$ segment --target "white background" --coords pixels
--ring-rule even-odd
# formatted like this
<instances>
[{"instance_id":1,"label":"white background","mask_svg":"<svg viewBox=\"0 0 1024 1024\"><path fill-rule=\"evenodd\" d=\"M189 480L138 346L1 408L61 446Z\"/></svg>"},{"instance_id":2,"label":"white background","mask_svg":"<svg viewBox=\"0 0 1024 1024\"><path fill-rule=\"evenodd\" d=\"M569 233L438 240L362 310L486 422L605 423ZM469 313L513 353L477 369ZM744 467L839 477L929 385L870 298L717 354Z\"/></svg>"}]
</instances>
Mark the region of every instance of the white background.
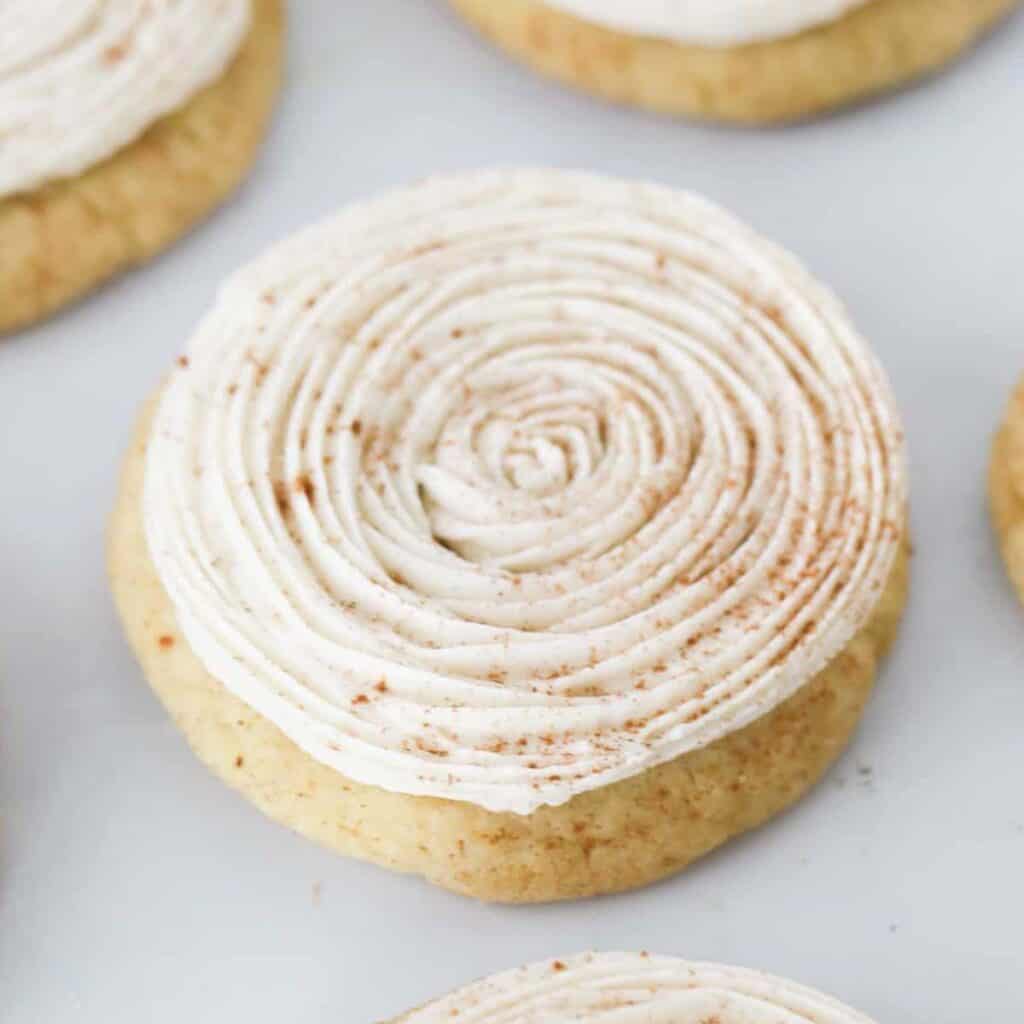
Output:
<instances>
[{"instance_id":1,"label":"white background","mask_svg":"<svg viewBox=\"0 0 1024 1024\"><path fill-rule=\"evenodd\" d=\"M1024 355L1024 16L940 79L878 104L791 130L755 132L703 128L603 106L535 78L482 44L436 0L297 0L292 5L289 80L266 152L240 198L165 257L46 325L0 346L0 949L0 1018L7 1024L47 1022L368 1022L388 1017L484 973L581 948L640 948L761 967L833 992L887 1024L947 1024L1024 1018L1024 685L1024 615L1005 580L987 524L982 484L990 435ZM223 276L269 242L352 200L441 169L522 163L583 167L695 188L724 203L799 254L843 296L890 371L910 430L917 553L907 626L854 747L813 796L788 815L671 881L631 895L570 905L517 909L483 906L372 867L339 859L269 822L200 767L149 692L121 637L104 578L104 527L136 408L178 353Z\"/></svg>"}]
</instances>

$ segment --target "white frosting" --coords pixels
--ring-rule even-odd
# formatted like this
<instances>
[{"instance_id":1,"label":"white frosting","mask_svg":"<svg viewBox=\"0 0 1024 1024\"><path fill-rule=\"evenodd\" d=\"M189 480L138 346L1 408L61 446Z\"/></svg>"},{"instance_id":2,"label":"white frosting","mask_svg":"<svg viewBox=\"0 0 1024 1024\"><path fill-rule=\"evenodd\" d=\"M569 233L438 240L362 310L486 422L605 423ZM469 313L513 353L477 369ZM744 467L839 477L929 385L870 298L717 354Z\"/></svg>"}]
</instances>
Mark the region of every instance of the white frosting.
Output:
<instances>
[{"instance_id":1,"label":"white frosting","mask_svg":"<svg viewBox=\"0 0 1024 1024\"><path fill-rule=\"evenodd\" d=\"M548 6L561 9L588 21L621 31L711 47L724 47L784 38L840 18L869 0L543 0Z\"/></svg>"},{"instance_id":2,"label":"white frosting","mask_svg":"<svg viewBox=\"0 0 1024 1024\"><path fill-rule=\"evenodd\" d=\"M796 984L749 970L640 954L585 954L563 960L552 960L496 975L471 985L402 1018L402 1024L448 1024L456 1019L460 1024L566 1024L579 1021L592 1024L871 1024L868 1018L830 998Z\"/></svg>"},{"instance_id":3,"label":"white frosting","mask_svg":"<svg viewBox=\"0 0 1024 1024\"><path fill-rule=\"evenodd\" d=\"M167 386L148 453L144 520L152 556L189 644L212 674L317 759L358 781L409 794L443 796L524 814L635 774L711 742L756 720L795 692L848 643L877 603L899 546L906 498L902 438L885 377L835 299L787 256L719 209L685 193L559 171L480 172L436 181L358 206L278 247L228 281Z\"/></svg>"},{"instance_id":4,"label":"white frosting","mask_svg":"<svg viewBox=\"0 0 1024 1024\"><path fill-rule=\"evenodd\" d=\"M0 5L0 197L34 189L51 180L78 175L132 142L158 119L179 108L222 73L238 49L251 20L250 0L1 0Z\"/></svg>"}]
</instances>

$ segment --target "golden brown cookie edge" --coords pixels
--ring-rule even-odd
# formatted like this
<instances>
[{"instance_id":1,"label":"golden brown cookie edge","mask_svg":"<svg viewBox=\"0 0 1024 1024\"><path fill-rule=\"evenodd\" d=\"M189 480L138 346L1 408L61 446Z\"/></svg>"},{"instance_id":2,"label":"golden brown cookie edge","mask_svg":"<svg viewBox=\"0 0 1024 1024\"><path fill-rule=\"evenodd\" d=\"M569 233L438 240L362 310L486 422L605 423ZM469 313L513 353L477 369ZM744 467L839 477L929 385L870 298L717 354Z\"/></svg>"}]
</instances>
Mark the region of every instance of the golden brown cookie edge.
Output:
<instances>
[{"instance_id":1,"label":"golden brown cookie edge","mask_svg":"<svg viewBox=\"0 0 1024 1024\"><path fill-rule=\"evenodd\" d=\"M538 0L450 0L453 7L485 36L538 71L603 98L664 113L752 125L799 120L895 88L945 65L1002 17L1021 4L1021 0L876 0L833 22L784 39L724 48L689 45L611 30L553 8Z\"/></svg>"},{"instance_id":2,"label":"golden brown cookie edge","mask_svg":"<svg viewBox=\"0 0 1024 1024\"><path fill-rule=\"evenodd\" d=\"M1024 601L1024 379L1022 379L1011 398L1003 422L994 439L989 468L989 498L993 523L1008 573L1023 603Z\"/></svg>"}]
</instances>

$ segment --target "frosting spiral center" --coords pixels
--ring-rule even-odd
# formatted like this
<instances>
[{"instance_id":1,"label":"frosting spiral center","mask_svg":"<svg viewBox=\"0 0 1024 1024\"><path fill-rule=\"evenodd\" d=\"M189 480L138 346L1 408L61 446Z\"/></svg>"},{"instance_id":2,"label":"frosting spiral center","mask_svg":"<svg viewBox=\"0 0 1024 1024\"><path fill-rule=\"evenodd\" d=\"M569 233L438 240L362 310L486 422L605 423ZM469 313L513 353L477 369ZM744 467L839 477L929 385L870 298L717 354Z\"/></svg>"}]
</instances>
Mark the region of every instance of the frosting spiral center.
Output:
<instances>
[{"instance_id":1,"label":"frosting spiral center","mask_svg":"<svg viewBox=\"0 0 1024 1024\"><path fill-rule=\"evenodd\" d=\"M787 257L719 210L685 193L554 172L505 172L435 181L358 208L277 248L230 281L167 388L148 455L145 515L151 554L191 645L212 674L314 756L352 778L406 793L445 796L522 814L624 778L740 729L791 696L847 644L877 604L900 542L905 492L901 435L884 376L836 302Z\"/></svg>"}]
</instances>

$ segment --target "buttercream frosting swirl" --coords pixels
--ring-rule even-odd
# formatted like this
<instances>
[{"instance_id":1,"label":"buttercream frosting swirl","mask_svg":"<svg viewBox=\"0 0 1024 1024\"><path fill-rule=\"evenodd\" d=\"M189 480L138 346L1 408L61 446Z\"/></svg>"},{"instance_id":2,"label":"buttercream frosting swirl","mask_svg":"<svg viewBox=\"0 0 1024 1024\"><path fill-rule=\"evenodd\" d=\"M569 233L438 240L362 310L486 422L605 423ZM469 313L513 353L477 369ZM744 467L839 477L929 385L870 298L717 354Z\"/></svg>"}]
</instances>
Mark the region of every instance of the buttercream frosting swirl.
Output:
<instances>
[{"instance_id":1,"label":"buttercream frosting swirl","mask_svg":"<svg viewBox=\"0 0 1024 1024\"><path fill-rule=\"evenodd\" d=\"M634 953L586 954L562 960L551 960L496 975L468 986L403 1018L403 1024L436 1024L457 1020L462 1024L565 1024L576 1021L591 1024L824 1024L871 1024L868 1018L833 999L799 985L750 970Z\"/></svg>"},{"instance_id":2,"label":"buttercream frosting swirl","mask_svg":"<svg viewBox=\"0 0 1024 1024\"><path fill-rule=\"evenodd\" d=\"M869 0L544 0L549 6L564 10L581 18L616 30L699 45L723 47L784 38L841 18L855 8L866 4Z\"/></svg>"},{"instance_id":3,"label":"buttercream frosting swirl","mask_svg":"<svg viewBox=\"0 0 1024 1024\"><path fill-rule=\"evenodd\" d=\"M0 6L0 197L33 189L55 179L76 176L136 139L156 120L180 107L221 74L238 49L251 19L250 0L5 0Z\"/></svg>"},{"instance_id":4,"label":"buttercream frosting swirl","mask_svg":"<svg viewBox=\"0 0 1024 1024\"><path fill-rule=\"evenodd\" d=\"M719 209L691 194L561 171L498 171L433 180L347 211L281 245L229 280L169 381L155 421L147 458L144 512L149 548L188 641L211 674L315 757L352 779L409 794L448 797L522 815L634 774L707 744L760 718L806 683L852 639L881 596L900 542L906 492L902 436L885 376L835 299L788 256Z\"/></svg>"}]
</instances>

